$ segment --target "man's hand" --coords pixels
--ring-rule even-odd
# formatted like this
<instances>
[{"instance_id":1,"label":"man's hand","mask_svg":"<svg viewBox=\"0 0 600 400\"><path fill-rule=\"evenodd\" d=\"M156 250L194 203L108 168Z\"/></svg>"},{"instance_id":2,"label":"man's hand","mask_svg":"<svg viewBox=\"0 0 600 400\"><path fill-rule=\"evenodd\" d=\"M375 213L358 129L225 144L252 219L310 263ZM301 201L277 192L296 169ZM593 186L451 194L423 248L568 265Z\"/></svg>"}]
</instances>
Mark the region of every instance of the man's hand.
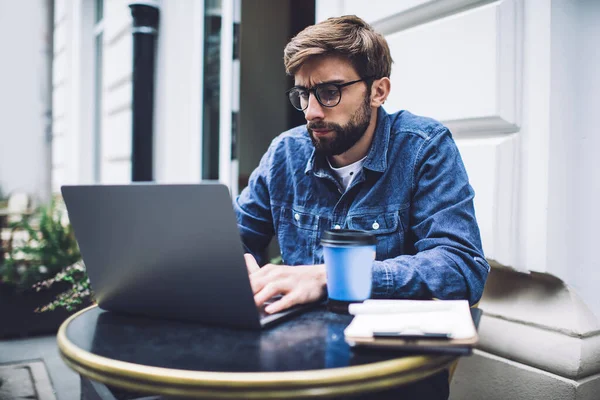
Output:
<instances>
[{"instance_id":1,"label":"man's hand","mask_svg":"<svg viewBox=\"0 0 600 400\"><path fill-rule=\"evenodd\" d=\"M324 265L290 266L268 264L260 268L251 254L245 254L246 262L254 295L256 305L259 306L272 297L279 294L284 295L281 299L269 305L264 309L268 313L276 313L294 305L308 303L319 300L326 295L326 274Z\"/></svg>"},{"instance_id":2,"label":"man's hand","mask_svg":"<svg viewBox=\"0 0 600 400\"><path fill-rule=\"evenodd\" d=\"M248 273L249 275L260 270L260 267L255 259L252 254L248 253L245 253L244 256L247 267Z\"/></svg>"}]
</instances>

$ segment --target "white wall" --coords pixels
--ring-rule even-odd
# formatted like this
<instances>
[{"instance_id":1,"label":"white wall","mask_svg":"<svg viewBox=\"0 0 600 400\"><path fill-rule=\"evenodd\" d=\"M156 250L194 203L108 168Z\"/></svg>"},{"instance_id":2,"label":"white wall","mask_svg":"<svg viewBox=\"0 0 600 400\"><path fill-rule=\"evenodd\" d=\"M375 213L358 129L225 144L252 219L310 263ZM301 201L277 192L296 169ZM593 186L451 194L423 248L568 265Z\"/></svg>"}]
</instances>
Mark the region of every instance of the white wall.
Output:
<instances>
[{"instance_id":1,"label":"white wall","mask_svg":"<svg viewBox=\"0 0 600 400\"><path fill-rule=\"evenodd\" d=\"M598 156L600 145L600 130L597 117L600 106L600 54L598 50L600 34L600 2L595 0L552 0L551 81L550 104L551 109L550 132L548 232L548 257L549 271L562 278L576 290L590 308L600 317L600 297L597 290L597 284L600 280L600 259L597 254L598 228L600 224L600 212L598 200L600 196L600 162Z\"/></svg>"},{"instance_id":2,"label":"white wall","mask_svg":"<svg viewBox=\"0 0 600 400\"><path fill-rule=\"evenodd\" d=\"M160 182L197 182L201 179L202 90L203 37L204 29L204 2L200 0L178 0L161 2L156 68L155 105L155 144L154 149L155 179Z\"/></svg>"},{"instance_id":3,"label":"white wall","mask_svg":"<svg viewBox=\"0 0 600 400\"><path fill-rule=\"evenodd\" d=\"M2 0L0 4L0 48L2 52L2 60L0 64L0 187L5 196L16 190L26 191L39 200L47 199L49 192L49 147L46 139L48 78L47 73L49 65L48 52L49 29L47 1L10 1Z\"/></svg>"},{"instance_id":4,"label":"white wall","mask_svg":"<svg viewBox=\"0 0 600 400\"><path fill-rule=\"evenodd\" d=\"M577 56L574 60L579 60L577 68L571 73L580 78L576 85L576 114L578 121L573 129L568 129L563 133L573 140L572 156L574 171L572 175L572 185L570 193L572 204L570 208L573 214L572 223L577 234L573 247L571 264L576 267L567 281L577 288L583 298L592 308L600 319L600 297L595 283L600 282L600 258L597 252L600 222L600 163L598 155L600 147L600 130L598 122L598 110L600 110L600 54L598 50L600 37L600 3L596 0L579 0L577 13L578 17L576 24L579 29L579 41L576 45L579 49Z\"/></svg>"},{"instance_id":5,"label":"white wall","mask_svg":"<svg viewBox=\"0 0 600 400\"><path fill-rule=\"evenodd\" d=\"M112 0L104 2L104 35L103 40L104 52L103 57L102 110L101 147L101 165L100 180L104 183L127 183L131 181L132 117L132 97L133 39L131 31L132 19L131 12L128 6L129 0Z\"/></svg>"},{"instance_id":6,"label":"white wall","mask_svg":"<svg viewBox=\"0 0 600 400\"><path fill-rule=\"evenodd\" d=\"M53 86L52 187L54 192L58 192L63 184L94 183L98 174L101 183L122 183L131 181L131 84L132 56L131 13L126 0L112 0L104 2L102 79L100 111L101 129L99 138L95 138L94 123L96 100L94 92L95 72L94 0L55 0ZM95 152L99 152L98 167L95 158Z\"/></svg>"},{"instance_id":7,"label":"white wall","mask_svg":"<svg viewBox=\"0 0 600 400\"><path fill-rule=\"evenodd\" d=\"M68 39L71 35L71 28L73 23L72 12L67 6L66 0L56 0L54 7L54 24L53 31L54 51L53 55L52 100L52 148L51 179L53 192L58 192L61 185L69 181L67 176L73 161L73 157L66 157L73 151L68 151L70 142L70 125L69 116L73 113L69 113L72 82L71 60L72 46Z\"/></svg>"}]
</instances>

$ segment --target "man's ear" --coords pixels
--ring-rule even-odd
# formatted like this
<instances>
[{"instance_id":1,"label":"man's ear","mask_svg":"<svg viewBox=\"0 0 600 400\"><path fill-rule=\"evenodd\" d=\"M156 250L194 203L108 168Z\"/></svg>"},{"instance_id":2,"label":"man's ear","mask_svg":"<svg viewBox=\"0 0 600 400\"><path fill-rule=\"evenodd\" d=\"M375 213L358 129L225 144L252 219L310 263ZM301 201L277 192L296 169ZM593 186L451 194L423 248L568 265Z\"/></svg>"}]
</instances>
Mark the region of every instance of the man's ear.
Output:
<instances>
[{"instance_id":1,"label":"man's ear","mask_svg":"<svg viewBox=\"0 0 600 400\"><path fill-rule=\"evenodd\" d=\"M391 88L391 83L389 78L385 77L373 81L371 89L371 106L376 108L381 106L386 100L390 92Z\"/></svg>"}]
</instances>

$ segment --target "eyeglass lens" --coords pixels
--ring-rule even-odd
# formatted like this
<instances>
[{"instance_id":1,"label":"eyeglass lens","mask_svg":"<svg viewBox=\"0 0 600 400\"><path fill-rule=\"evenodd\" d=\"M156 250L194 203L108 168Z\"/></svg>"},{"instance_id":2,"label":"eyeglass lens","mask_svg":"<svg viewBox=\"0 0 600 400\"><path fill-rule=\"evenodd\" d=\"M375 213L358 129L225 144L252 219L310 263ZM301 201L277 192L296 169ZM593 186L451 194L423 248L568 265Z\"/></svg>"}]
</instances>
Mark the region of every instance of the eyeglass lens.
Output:
<instances>
[{"instance_id":1,"label":"eyeglass lens","mask_svg":"<svg viewBox=\"0 0 600 400\"><path fill-rule=\"evenodd\" d=\"M322 106L329 107L335 107L340 101L340 91L338 87L332 84L316 85L313 91L317 100ZM309 90L297 88L289 92L289 99L294 107L299 110L304 110L308 107L309 95Z\"/></svg>"}]
</instances>

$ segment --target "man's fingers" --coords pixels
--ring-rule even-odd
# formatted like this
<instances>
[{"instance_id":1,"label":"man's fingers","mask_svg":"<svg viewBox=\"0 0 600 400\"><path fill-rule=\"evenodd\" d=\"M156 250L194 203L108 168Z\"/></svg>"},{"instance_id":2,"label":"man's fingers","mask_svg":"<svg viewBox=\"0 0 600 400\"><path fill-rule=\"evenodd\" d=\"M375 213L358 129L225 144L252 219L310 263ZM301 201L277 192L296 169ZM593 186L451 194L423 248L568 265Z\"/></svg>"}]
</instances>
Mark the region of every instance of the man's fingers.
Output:
<instances>
[{"instance_id":1,"label":"man's fingers","mask_svg":"<svg viewBox=\"0 0 600 400\"><path fill-rule=\"evenodd\" d=\"M265 285L270 282L278 282L282 274L279 270L283 267L271 264L267 264L260 268L254 272L249 271L250 277L250 281L254 294L262 290Z\"/></svg>"},{"instance_id":2,"label":"man's fingers","mask_svg":"<svg viewBox=\"0 0 600 400\"><path fill-rule=\"evenodd\" d=\"M259 272L255 272L257 273L251 274L249 275L251 287L253 291L254 296L255 295L262 290L264 286L268 283L268 278L263 276L261 276Z\"/></svg>"},{"instance_id":3,"label":"man's fingers","mask_svg":"<svg viewBox=\"0 0 600 400\"><path fill-rule=\"evenodd\" d=\"M256 260L253 255L249 253L245 253L244 256L248 272L248 274L251 274L260 270L260 268Z\"/></svg>"},{"instance_id":4,"label":"man's fingers","mask_svg":"<svg viewBox=\"0 0 600 400\"><path fill-rule=\"evenodd\" d=\"M289 308L297 304L297 302L292 294L293 293L289 293L284 296L279 300L265 307L265 311L270 314L276 313Z\"/></svg>"},{"instance_id":5,"label":"man's fingers","mask_svg":"<svg viewBox=\"0 0 600 400\"><path fill-rule=\"evenodd\" d=\"M274 282L270 282L265 285L254 297L256 305L260 306L268 300L274 296L278 295L282 293L285 293L285 289L278 283Z\"/></svg>"}]
</instances>

